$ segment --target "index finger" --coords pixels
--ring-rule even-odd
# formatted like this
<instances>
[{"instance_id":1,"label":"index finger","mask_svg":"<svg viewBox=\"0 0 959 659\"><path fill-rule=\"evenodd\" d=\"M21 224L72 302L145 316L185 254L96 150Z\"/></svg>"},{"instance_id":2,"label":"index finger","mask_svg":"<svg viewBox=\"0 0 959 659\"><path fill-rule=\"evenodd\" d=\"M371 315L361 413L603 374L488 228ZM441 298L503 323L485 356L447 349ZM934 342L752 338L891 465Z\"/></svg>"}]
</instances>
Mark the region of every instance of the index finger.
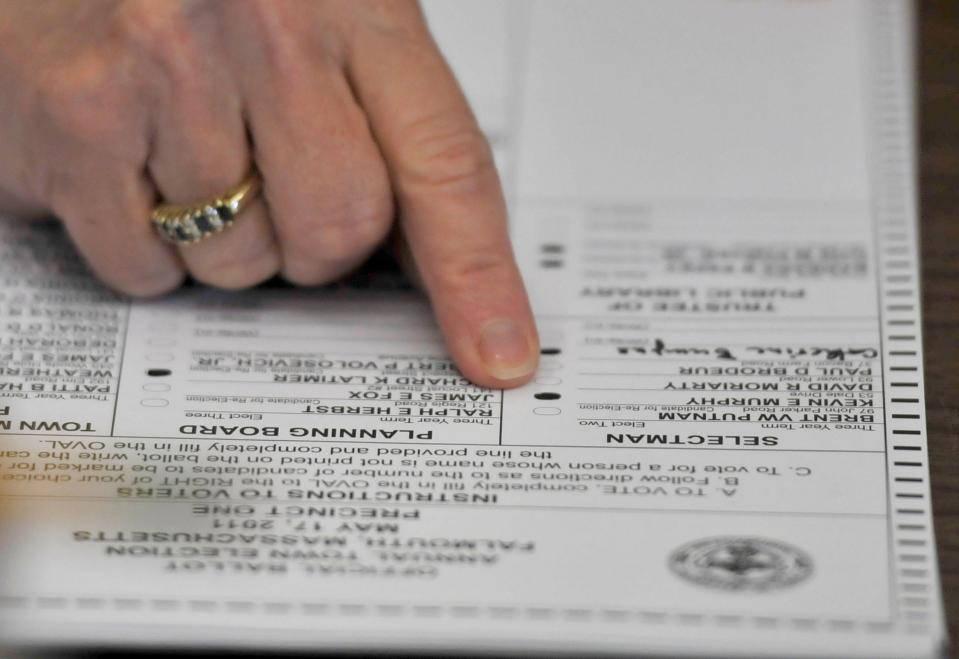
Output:
<instances>
[{"instance_id":1,"label":"index finger","mask_svg":"<svg viewBox=\"0 0 959 659\"><path fill-rule=\"evenodd\" d=\"M511 387L529 380L538 362L538 338L526 291L516 265L508 235L505 202L490 149L454 77L417 13L404 24L406 30L370 31L358 37L348 57L348 67L356 93L369 118L388 167L400 215L400 221L444 338L460 370L472 381L489 387Z\"/></svg>"}]
</instances>

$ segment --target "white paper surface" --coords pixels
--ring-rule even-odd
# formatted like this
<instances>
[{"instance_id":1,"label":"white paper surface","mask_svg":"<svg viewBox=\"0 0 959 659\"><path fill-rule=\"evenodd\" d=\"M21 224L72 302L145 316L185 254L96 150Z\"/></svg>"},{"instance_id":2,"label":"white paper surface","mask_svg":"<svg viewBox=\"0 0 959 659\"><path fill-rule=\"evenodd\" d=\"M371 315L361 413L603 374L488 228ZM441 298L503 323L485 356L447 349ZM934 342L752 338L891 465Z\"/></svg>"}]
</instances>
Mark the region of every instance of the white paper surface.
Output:
<instances>
[{"instance_id":1,"label":"white paper surface","mask_svg":"<svg viewBox=\"0 0 959 659\"><path fill-rule=\"evenodd\" d=\"M448 360L425 301L409 291L380 286L316 291L265 289L234 295L193 288L149 304L116 299L87 277L56 227L0 221L0 617L4 639L15 645L217 646L685 655L931 657L944 646L926 463L919 325L908 5L898 2L437 2L426 5L432 24L492 140L510 196L514 239L540 325L544 355L534 383L508 392L483 390L462 379Z\"/></svg>"}]
</instances>

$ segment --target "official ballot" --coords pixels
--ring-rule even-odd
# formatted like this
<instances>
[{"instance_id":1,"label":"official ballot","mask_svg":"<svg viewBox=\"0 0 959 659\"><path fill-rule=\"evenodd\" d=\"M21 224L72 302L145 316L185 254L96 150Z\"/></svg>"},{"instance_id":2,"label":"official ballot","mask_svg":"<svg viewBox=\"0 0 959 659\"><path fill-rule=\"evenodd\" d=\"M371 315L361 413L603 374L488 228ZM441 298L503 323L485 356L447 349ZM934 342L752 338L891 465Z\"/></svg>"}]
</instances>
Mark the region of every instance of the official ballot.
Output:
<instances>
[{"instance_id":1,"label":"official ballot","mask_svg":"<svg viewBox=\"0 0 959 659\"><path fill-rule=\"evenodd\" d=\"M0 629L10 648L196 647L494 653L904 657L938 657L945 646L928 485L918 279L911 7L896 0L825 1L499 2L429 2L427 16L492 142L509 200L512 235L542 335L542 363L532 383L510 391L480 389L461 377L447 356L425 299L389 273L371 272L342 285L310 290L274 286L234 294L193 286L161 300L135 302L112 295L90 276L55 223L0 222Z\"/></svg>"}]
</instances>

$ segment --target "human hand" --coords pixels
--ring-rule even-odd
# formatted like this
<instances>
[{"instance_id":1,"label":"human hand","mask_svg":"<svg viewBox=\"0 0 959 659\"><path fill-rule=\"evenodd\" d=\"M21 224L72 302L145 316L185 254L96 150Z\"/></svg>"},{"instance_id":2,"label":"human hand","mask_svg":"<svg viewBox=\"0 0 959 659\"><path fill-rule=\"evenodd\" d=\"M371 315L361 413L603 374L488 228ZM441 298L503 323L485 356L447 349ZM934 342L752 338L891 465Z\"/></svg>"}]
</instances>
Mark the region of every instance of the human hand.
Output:
<instances>
[{"instance_id":1,"label":"human hand","mask_svg":"<svg viewBox=\"0 0 959 659\"><path fill-rule=\"evenodd\" d=\"M188 273L201 282L228 289L248 288L279 273L297 285L317 285L333 280L357 267L387 236L396 217L451 354L464 375L482 386L511 387L529 380L538 359L538 343L533 319L508 238L504 201L491 153L459 88L431 38L418 5L405 0L0 0L0 207L17 212L52 213L59 217L95 273L108 285L133 296L153 296L175 289ZM148 219L156 203L192 203L216 196L243 179L254 163L263 176L263 192L227 230L191 245L175 246L161 241Z\"/></svg>"}]
</instances>

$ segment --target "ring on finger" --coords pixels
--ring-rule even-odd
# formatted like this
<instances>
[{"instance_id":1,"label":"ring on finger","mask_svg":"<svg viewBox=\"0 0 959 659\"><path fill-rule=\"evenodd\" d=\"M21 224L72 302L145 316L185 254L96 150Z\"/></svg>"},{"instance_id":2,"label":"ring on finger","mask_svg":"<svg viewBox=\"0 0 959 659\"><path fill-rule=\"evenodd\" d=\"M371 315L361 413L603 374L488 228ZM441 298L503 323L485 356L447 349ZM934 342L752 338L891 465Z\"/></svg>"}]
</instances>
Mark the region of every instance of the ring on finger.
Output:
<instances>
[{"instance_id":1,"label":"ring on finger","mask_svg":"<svg viewBox=\"0 0 959 659\"><path fill-rule=\"evenodd\" d=\"M199 202L188 204L161 204L155 207L151 214L151 220L156 230L164 240L181 245L189 245L221 232L233 225L238 215L256 199L262 187L262 179L255 167L243 180L220 195Z\"/></svg>"}]
</instances>

